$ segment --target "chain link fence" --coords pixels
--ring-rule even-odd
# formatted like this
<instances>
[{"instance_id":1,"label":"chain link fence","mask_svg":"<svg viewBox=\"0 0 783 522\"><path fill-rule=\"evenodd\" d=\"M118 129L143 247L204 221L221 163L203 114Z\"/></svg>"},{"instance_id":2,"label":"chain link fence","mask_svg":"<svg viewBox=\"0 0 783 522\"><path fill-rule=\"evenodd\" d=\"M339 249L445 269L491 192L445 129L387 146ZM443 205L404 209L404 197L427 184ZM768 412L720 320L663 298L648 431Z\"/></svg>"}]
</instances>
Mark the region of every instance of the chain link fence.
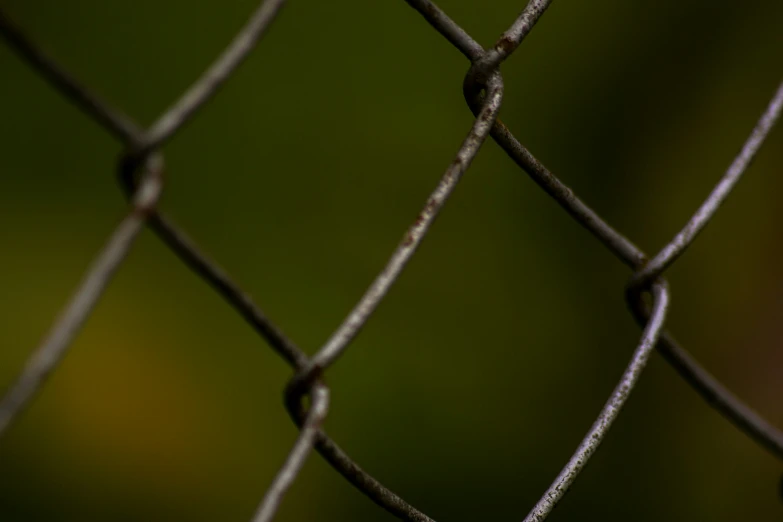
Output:
<instances>
[{"instance_id":1,"label":"chain link fence","mask_svg":"<svg viewBox=\"0 0 783 522\"><path fill-rule=\"evenodd\" d=\"M285 407L301 431L288 457L268 489L253 518L254 522L270 522L313 448L337 471L378 505L400 519L418 522L433 520L370 476L320 428L329 408L329 390L322 378L351 344L414 254L460 179L489 137L575 220L632 270L625 292L628 307L643 332L633 356L611 396L565 467L525 518L525 522L544 521L565 494L606 435L644 369L651 352L655 350L703 397L704 401L779 460L783 458L783 434L746 406L696 362L665 329L670 296L664 273L681 256L714 215L752 161L783 109L783 84L778 88L738 155L700 207L667 245L651 257L615 230L529 152L497 117L504 96L501 64L513 54L553 2L549 0L532 0L492 48L485 49L430 0L406 0L428 23L466 57L470 64L463 83L464 97L476 118L457 154L388 261L357 304L322 347L311 358L269 320L248 295L157 208L165 168L161 149L217 91L258 43L284 4L284 0L264 0L215 63L149 128L145 130L97 96L44 54L7 16L0 11L0 32L7 45L68 99L126 146L117 168L120 182L130 202L130 209L88 271L74 296L0 403L0 437L38 393L91 313L143 227L148 225L167 246L256 330L296 372L285 389Z\"/></svg>"}]
</instances>

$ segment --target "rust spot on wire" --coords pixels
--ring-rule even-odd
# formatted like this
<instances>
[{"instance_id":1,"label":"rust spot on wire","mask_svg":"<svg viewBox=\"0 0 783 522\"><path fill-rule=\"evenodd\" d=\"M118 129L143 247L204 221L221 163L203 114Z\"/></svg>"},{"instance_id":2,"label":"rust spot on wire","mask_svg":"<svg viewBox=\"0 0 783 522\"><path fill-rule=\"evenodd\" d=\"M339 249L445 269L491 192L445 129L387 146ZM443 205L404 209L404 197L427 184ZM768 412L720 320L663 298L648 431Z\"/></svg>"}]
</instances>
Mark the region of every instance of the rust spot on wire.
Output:
<instances>
[{"instance_id":1,"label":"rust spot on wire","mask_svg":"<svg viewBox=\"0 0 783 522\"><path fill-rule=\"evenodd\" d=\"M491 121L492 117L492 115L490 111L485 111L481 116L481 121L486 123L487 122Z\"/></svg>"},{"instance_id":2,"label":"rust spot on wire","mask_svg":"<svg viewBox=\"0 0 783 522\"><path fill-rule=\"evenodd\" d=\"M415 239L415 234L416 230L420 228L425 221L427 217L429 206L429 201L426 208L422 213L420 213L417 217L413 224L409 230L406 234L402 244L405 247L407 247L414 243Z\"/></svg>"},{"instance_id":3,"label":"rust spot on wire","mask_svg":"<svg viewBox=\"0 0 783 522\"><path fill-rule=\"evenodd\" d=\"M505 36L498 41L496 45L496 49L505 55L511 52L514 48L514 44L513 40L509 37Z\"/></svg>"}]
</instances>

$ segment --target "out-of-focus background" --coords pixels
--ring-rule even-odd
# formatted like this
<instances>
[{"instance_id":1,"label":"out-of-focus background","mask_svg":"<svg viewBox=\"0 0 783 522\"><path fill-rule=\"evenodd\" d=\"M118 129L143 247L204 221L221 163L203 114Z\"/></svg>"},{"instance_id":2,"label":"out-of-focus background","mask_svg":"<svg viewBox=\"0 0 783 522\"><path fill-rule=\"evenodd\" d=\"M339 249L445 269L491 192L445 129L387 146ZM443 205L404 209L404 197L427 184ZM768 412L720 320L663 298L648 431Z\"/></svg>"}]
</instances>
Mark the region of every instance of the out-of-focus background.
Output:
<instances>
[{"instance_id":1,"label":"out-of-focus background","mask_svg":"<svg viewBox=\"0 0 783 522\"><path fill-rule=\"evenodd\" d=\"M628 270L557 206L489 140L421 248L367 327L327 377L334 395L327 430L364 468L439 521L520 520L548 486L591 424L630 358L640 333L622 301ZM401 0L331 2L290 0L257 50L209 105L165 149L168 168L163 208L253 295L266 312L311 354L330 335L384 263L455 153L473 121L460 92L468 62ZM282 389L292 372L241 319L146 230L58 370L0 447L0 518L4 521L248 521L294 440L297 432L282 407ZM527 146L607 220L649 252L659 249L681 227L729 165L783 76L783 2L601 0L555 3L503 70L507 88L501 117ZM120 146L0 44L0 388L8 385L51 324L127 207L113 177ZM778 482L783 466L706 406L659 357L655 355L613 431L551 520L774 521L783 518ZM688 253L671 270L671 330L706 367L772 423L783 428L782 236L783 132L777 129L724 207ZM150 123L204 70L246 20L255 1L122 0L1 0L2 8L67 69L141 123ZM278 521L392 520L313 454L283 504ZM524 1L440 0L440 6L484 45L490 45L524 7Z\"/></svg>"}]
</instances>

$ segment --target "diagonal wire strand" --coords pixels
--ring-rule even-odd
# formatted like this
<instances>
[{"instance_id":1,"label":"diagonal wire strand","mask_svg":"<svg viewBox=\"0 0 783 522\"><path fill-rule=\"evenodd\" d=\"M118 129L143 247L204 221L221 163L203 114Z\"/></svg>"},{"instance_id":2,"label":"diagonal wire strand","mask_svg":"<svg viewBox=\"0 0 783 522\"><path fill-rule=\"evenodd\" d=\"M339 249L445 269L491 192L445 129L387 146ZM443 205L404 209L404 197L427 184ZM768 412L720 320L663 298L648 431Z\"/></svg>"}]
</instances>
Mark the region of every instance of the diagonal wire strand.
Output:
<instances>
[{"instance_id":1,"label":"diagonal wire strand","mask_svg":"<svg viewBox=\"0 0 783 522\"><path fill-rule=\"evenodd\" d=\"M783 433L736 397L712 375L701 367L687 351L683 349L669 333L663 332L656 348L664 359L703 399L708 405L716 410L738 429L779 460L783 461ZM635 318L641 326L648 322L649 312L639 306L639 300L629 301L629 306Z\"/></svg>"},{"instance_id":2,"label":"diagonal wire strand","mask_svg":"<svg viewBox=\"0 0 783 522\"><path fill-rule=\"evenodd\" d=\"M552 484L524 520L524 522L541 522L546 519L566 493L602 442L641 375L643 370L663 328L669 301L669 294L665 283L656 283L653 288L654 310L650 320L644 329L642 339L621 379L596 420L569 461Z\"/></svg>"},{"instance_id":3,"label":"diagonal wire strand","mask_svg":"<svg viewBox=\"0 0 783 522\"><path fill-rule=\"evenodd\" d=\"M229 304L273 349L276 353L297 370L303 368L308 360L307 355L269 319L253 300L251 296L242 290L221 267L200 250L196 244L169 219L158 211L150 217L149 226L161 241L189 268Z\"/></svg>"},{"instance_id":4,"label":"diagonal wire strand","mask_svg":"<svg viewBox=\"0 0 783 522\"><path fill-rule=\"evenodd\" d=\"M286 390L286 407L296 423L298 419L297 411L302 396L310 391L314 380L340 356L355 337L385 296L421 243L435 219L488 136L502 103L503 83L499 73L494 73L485 86L486 95L472 127L459 150L425 205L384 268L346 319L321 350L316 353L307 365L291 379ZM395 501L394 507L406 514L419 515L418 520L429 519L424 514L404 502L373 479L369 486L376 486L376 493L382 493L371 498L385 502L390 500ZM333 457L337 456L334 451L337 447L324 446L325 439L321 437L319 446L320 452L331 448Z\"/></svg>"},{"instance_id":5,"label":"diagonal wire strand","mask_svg":"<svg viewBox=\"0 0 783 522\"><path fill-rule=\"evenodd\" d=\"M477 111L474 126L457 155L415 222L409 230L387 264L340 326L314 356L307 371L297 377L303 381L309 381L316 374L333 363L357 335L397 278L415 251L445 202L479 150L496 119L502 100L502 81L499 74L493 70L500 64L499 60L492 70L484 69L480 87L487 90L485 102ZM464 44L471 38L431 2L408 0L410 4L426 17L436 19L447 38ZM531 0L510 30L517 47L527 35L549 5L552 0ZM467 51L474 53L478 44L465 46ZM466 80L474 75L469 70ZM515 49L510 49L503 58L509 55Z\"/></svg>"},{"instance_id":6,"label":"diagonal wire strand","mask_svg":"<svg viewBox=\"0 0 783 522\"><path fill-rule=\"evenodd\" d=\"M476 61L484 55L484 48L468 34L436 5L430 0L405 0L407 4L422 15L428 23L450 42L453 46L462 52L470 61Z\"/></svg>"},{"instance_id":7,"label":"diagonal wire strand","mask_svg":"<svg viewBox=\"0 0 783 522\"><path fill-rule=\"evenodd\" d=\"M248 56L274 20L286 0L266 0L261 2L246 24L218 58L186 92L156 121L145 135L139 155L158 148L185 124L218 90L227 79Z\"/></svg>"},{"instance_id":8,"label":"diagonal wire strand","mask_svg":"<svg viewBox=\"0 0 783 522\"><path fill-rule=\"evenodd\" d=\"M0 35L6 42L9 48L25 61L66 98L117 138L125 142L133 142L140 136L140 130L129 118L106 103L95 94L91 92L77 81L39 48L35 46L19 27L0 9Z\"/></svg>"},{"instance_id":9,"label":"diagonal wire strand","mask_svg":"<svg viewBox=\"0 0 783 522\"><path fill-rule=\"evenodd\" d=\"M494 68L498 66L514 52L548 8L552 5L552 0L530 0L526 7L508 30L503 34L495 45L494 50L488 53L489 63L487 64Z\"/></svg>"},{"instance_id":10,"label":"diagonal wire strand","mask_svg":"<svg viewBox=\"0 0 783 522\"><path fill-rule=\"evenodd\" d=\"M135 196L132 209L115 230L107 243L87 272L85 278L48 335L28 360L20 375L0 401L0 437L4 434L13 422L30 402L52 371L64 357L69 346L84 324L119 267L129 252L136 238L143 227L150 210L157 203L162 187L160 173L160 158L152 157L147 173Z\"/></svg>"},{"instance_id":11,"label":"diagonal wire strand","mask_svg":"<svg viewBox=\"0 0 783 522\"><path fill-rule=\"evenodd\" d=\"M509 29L499 38L494 47L490 49L474 63L477 69L485 72L494 70L502 64L518 47L551 4L553 0L529 0L528 4Z\"/></svg>"},{"instance_id":12,"label":"diagonal wire strand","mask_svg":"<svg viewBox=\"0 0 783 522\"><path fill-rule=\"evenodd\" d=\"M321 384L317 384L312 391L312 403L305 422L301 428L300 434L284 465L279 471L251 522L271 522L279 507L284 495L294 482L312 448L318 433L319 427L325 418L328 410L329 396L328 389Z\"/></svg>"},{"instance_id":13,"label":"diagonal wire strand","mask_svg":"<svg viewBox=\"0 0 783 522\"><path fill-rule=\"evenodd\" d=\"M462 144L455 158L451 163L415 221L407 231L385 267L376 278L351 312L320 350L314 355L306 370L295 377L302 384L311 382L312 378L329 366L340 356L366 323L371 315L383 299L419 246L440 211L476 155L488 135L502 103L503 85L499 74L495 74L490 79L484 104L478 112L472 128ZM291 390L299 390L301 386L293 386Z\"/></svg>"},{"instance_id":14,"label":"diagonal wire strand","mask_svg":"<svg viewBox=\"0 0 783 522\"><path fill-rule=\"evenodd\" d=\"M753 160L780 116L783 105L783 82L781 82L766 109L763 113L740 151L722 178L688 222L676 236L652 259L634 275L629 285L633 287L644 287L664 272L673 262L679 258L713 217L721 205L732 191Z\"/></svg>"}]
</instances>

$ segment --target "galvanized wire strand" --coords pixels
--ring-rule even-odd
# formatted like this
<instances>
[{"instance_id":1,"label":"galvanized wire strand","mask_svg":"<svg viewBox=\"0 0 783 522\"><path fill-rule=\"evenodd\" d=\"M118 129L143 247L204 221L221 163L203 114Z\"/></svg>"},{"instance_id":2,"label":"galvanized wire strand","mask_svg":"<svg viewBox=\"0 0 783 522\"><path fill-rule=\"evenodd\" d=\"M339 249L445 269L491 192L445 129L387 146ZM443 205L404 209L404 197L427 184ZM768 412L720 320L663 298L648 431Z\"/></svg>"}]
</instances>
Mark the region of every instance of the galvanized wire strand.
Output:
<instances>
[{"instance_id":1,"label":"galvanized wire strand","mask_svg":"<svg viewBox=\"0 0 783 522\"><path fill-rule=\"evenodd\" d=\"M21 373L5 394L0 402L0 436L2 436L41 388L49 375L65 355L68 348L93 310L117 270L125 258L143 226L150 211L157 203L162 187L160 158L156 156L149 160L146 174L134 198L132 209L115 230L109 240L87 272L84 279L47 336L27 361Z\"/></svg>"},{"instance_id":2,"label":"galvanized wire strand","mask_svg":"<svg viewBox=\"0 0 783 522\"><path fill-rule=\"evenodd\" d=\"M553 0L530 0L525 8L512 25L498 40L492 49L488 50L475 65L482 71L490 71L495 69L513 53L521 43L551 4Z\"/></svg>"},{"instance_id":3,"label":"galvanized wire strand","mask_svg":"<svg viewBox=\"0 0 783 522\"><path fill-rule=\"evenodd\" d=\"M779 118L783 107L783 82L781 82L771 100L738 154L714 189L682 229L662 250L634 275L629 284L633 286L644 287L664 272L689 246L700 232L710 221L728 195L732 192L736 184L747 169Z\"/></svg>"},{"instance_id":4,"label":"galvanized wire strand","mask_svg":"<svg viewBox=\"0 0 783 522\"><path fill-rule=\"evenodd\" d=\"M266 493L254 517L251 522L271 522L279 507L283 497L298 475L307 457L311 451L320 425L327 415L329 400L329 390L321 383L314 385L311 395L311 404L305 421L302 427L298 438L285 463L276 476L272 484Z\"/></svg>"},{"instance_id":5,"label":"galvanized wire strand","mask_svg":"<svg viewBox=\"0 0 783 522\"><path fill-rule=\"evenodd\" d=\"M322 430L316 440L316 449L323 458L350 483L377 505L401 520L411 522L434 522L434 520L407 502L363 469Z\"/></svg>"},{"instance_id":6,"label":"galvanized wire strand","mask_svg":"<svg viewBox=\"0 0 783 522\"><path fill-rule=\"evenodd\" d=\"M623 262L633 269L643 264L647 258L644 252L600 217L595 211L575 195L573 191L552 173L525 148L502 122L498 121L492 131L491 135L496 142L518 166L528 174L534 182L556 201L575 221L587 229L592 234Z\"/></svg>"},{"instance_id":7,"label":"galvanized wire strand","mask_svg":"<svg viewBox=\"0 0 783 522\"><path fill-rule=\"evenodd\" d=\"M6 42L9 48L25 61L57 90L82 111L107 130L110 134L124 142L134 142L140 134L140 129L126 116L106 103L102 99L79 83L29 39L24 32L0 9L0 35Z\"/></svg>"},{"instance_id":8,"label":"galvanized wire strand","mask_svg":"<svg viewBox=\"0 0 783 522\"><path fill-rule=\"evenodd\" d=\"M313 357L307 369L295 378L302 383L309 382L337 359L359 332L384 297L416 250L435 218L477 153L492 128L502 101L502 80L499 73L484 69L483 76L478 81L487 92L484 102L476 114L476 121L468 136L463 143L455 159L449 167L425 206L382 271L376 278L357 304L330 338ZM447 39L465 45L470 37L431 2L409 1L409 3L429 20L434 20ZM517 47L549 5L550 0L532 0L510 30ZM473 80L475 75L470 70L466 76L466 82ZM477 45L473 45L465 50L473 55ZM511 48L497 63L513 51ZM299 390L302 386L292 386L291 390Z\"/></svg>"},{"instance_id":9,"label":"galvanized wire strand","mask_svg":"<svg viewBox=\"0 0 783 522\"><path fill-rule=\"evenodd\" d=\"M144 137L139 155L159 147L166 141L200 108L212 97L226 80L247 57L256 45L275 18L286 0L266 0L261 2L246 24L220 56L180 98L175 104L166 111L151 127Z\"/></svg>"},{"instance_id":10,"label":"galvanized wire strand","mask_svg":"<svg viewBox=\"0 0 783 522\"><path fill-rule=\"evenodd\" d=\"M752 440L779 460L783 461L783 432L771 425L762 417L736 397L708 372L684 350L668 332L663 332L659 339L656 349L667 362L703 399L708 404ZM650 313L639 299L629 293L629 307L638 323L643 326L648 320Z\"/></svg>"},{"instance_id":11,"label":"galvanized wire strand","mask_svg":"<svg viewBox=\"0 0 783 522\"><path fill-rule=\"evenodd\" d=\"M481 45L477 42L447 15L435 4L429 0L405 0L409 5L423 16L427 22L449 41L452 45L463 53L469 60L473 61L477 60L483 56L485 51Z\"/></svg>"},{"instance_id":12,"label":"galvanized wire strand","mask_svg":"<svg viewBox=\"0 0 783 522\"><path fill-rule=\"evenodd\" d=\"M442 208L486 139L502 103L503 83L499 73L494 73L485 86L486 92L482 106L468 135L417 218L408 230L387 264L346 319L329 340L312 358L305 367L292 378L286 390L286 405L294 420L302 395L309 393L315 379L339 357L361 329L387 293L415 252ZM373 500L384 502L391 500L397 509L402 508L402 515L418 515L418 520L430 520L427 516L406 503L373 479L367 485L376 487ZM328 449L322 440L320 446L321 451Z\"/></svg>"},{"instance_id":13,"label":"galvanized wire strand","mask_svg":"<svg viewBox=\"0 0 783 522\"><path fill-rule=\"evenodd\" d=\"M12 50L25 60L62 94L111 133L129 146L129 157L134 157L136 165L142 163L147 155L158 148L183 126L219 89L226 80L249 55L268 28L286 0L266 0L261 2L246 24L218 58L184 94L167 110L157 120L148 130L144 131L129 118L106 103L94 93L84 87L35 45L9 17L0 10L0 34Z\"/></svg>"},{"instance_id":14,"label":"galvanized wire strand","mask_svg":"<svg viewBox=\"0 0 783 522\"><path fill-rule=\"evenodd\" d=\"M637 383L662 330L669 304L669 294L665 282L656 282L652 288L653 298L653 313L644 330L640 343L622 377L596 420L569 461L552 484L524 520L524 522L541 522L546 519L574 482L581 471L598 448Z\"/></svg>"},{"instance_id":15,"label":"galvanized wire strand","mask_svg":"<svg viewBox=\"0 0 783 522\"><path fill-rule=\"evenodd\" d=\"M416 219L407 231L385 266L347 317L323 346L312 358L306 370L294 377L300 384L291 387L292 393L301 393L304 386L331 364L342 354L347 346L356 336L387 293L417 249L443 206L489 134L502 102L503 82L498 72L490 77L486 87L487 92L483 106L478 112L474 123L468 135L463 142L455 158L449 166Z\"/></svg>"},{"instance_id":16,"label":"galvanized wire strand","mask_svg":"<svg viewBox=\"0 0 783 522\"><path fill-rule=\"evenodd\" d=\"M151 216L148 225L163 243L189 268L229 304L286 362L298 370L304 367L308 360L307 355L269 319L257 305L249 294L242 290L220 266L204 254L190 238L161 213L157 212Z\"/></svg>"},{"instance_id":17,"label":"galvanized wire strand","mask_svg":"<svg viewBox=\"0 0 783 522\"><path fill-rule=\"evenodd\" d=\"M542 15L551 4L553 0L531 0L510 28L502 35L493 48L487 51L434 3L429 0L405 0L408 4L423 16L425 20L469 59L473 62L480 62L483 70L488 72L498 67L521 43Z\"/></svg>"}]
</instances>

